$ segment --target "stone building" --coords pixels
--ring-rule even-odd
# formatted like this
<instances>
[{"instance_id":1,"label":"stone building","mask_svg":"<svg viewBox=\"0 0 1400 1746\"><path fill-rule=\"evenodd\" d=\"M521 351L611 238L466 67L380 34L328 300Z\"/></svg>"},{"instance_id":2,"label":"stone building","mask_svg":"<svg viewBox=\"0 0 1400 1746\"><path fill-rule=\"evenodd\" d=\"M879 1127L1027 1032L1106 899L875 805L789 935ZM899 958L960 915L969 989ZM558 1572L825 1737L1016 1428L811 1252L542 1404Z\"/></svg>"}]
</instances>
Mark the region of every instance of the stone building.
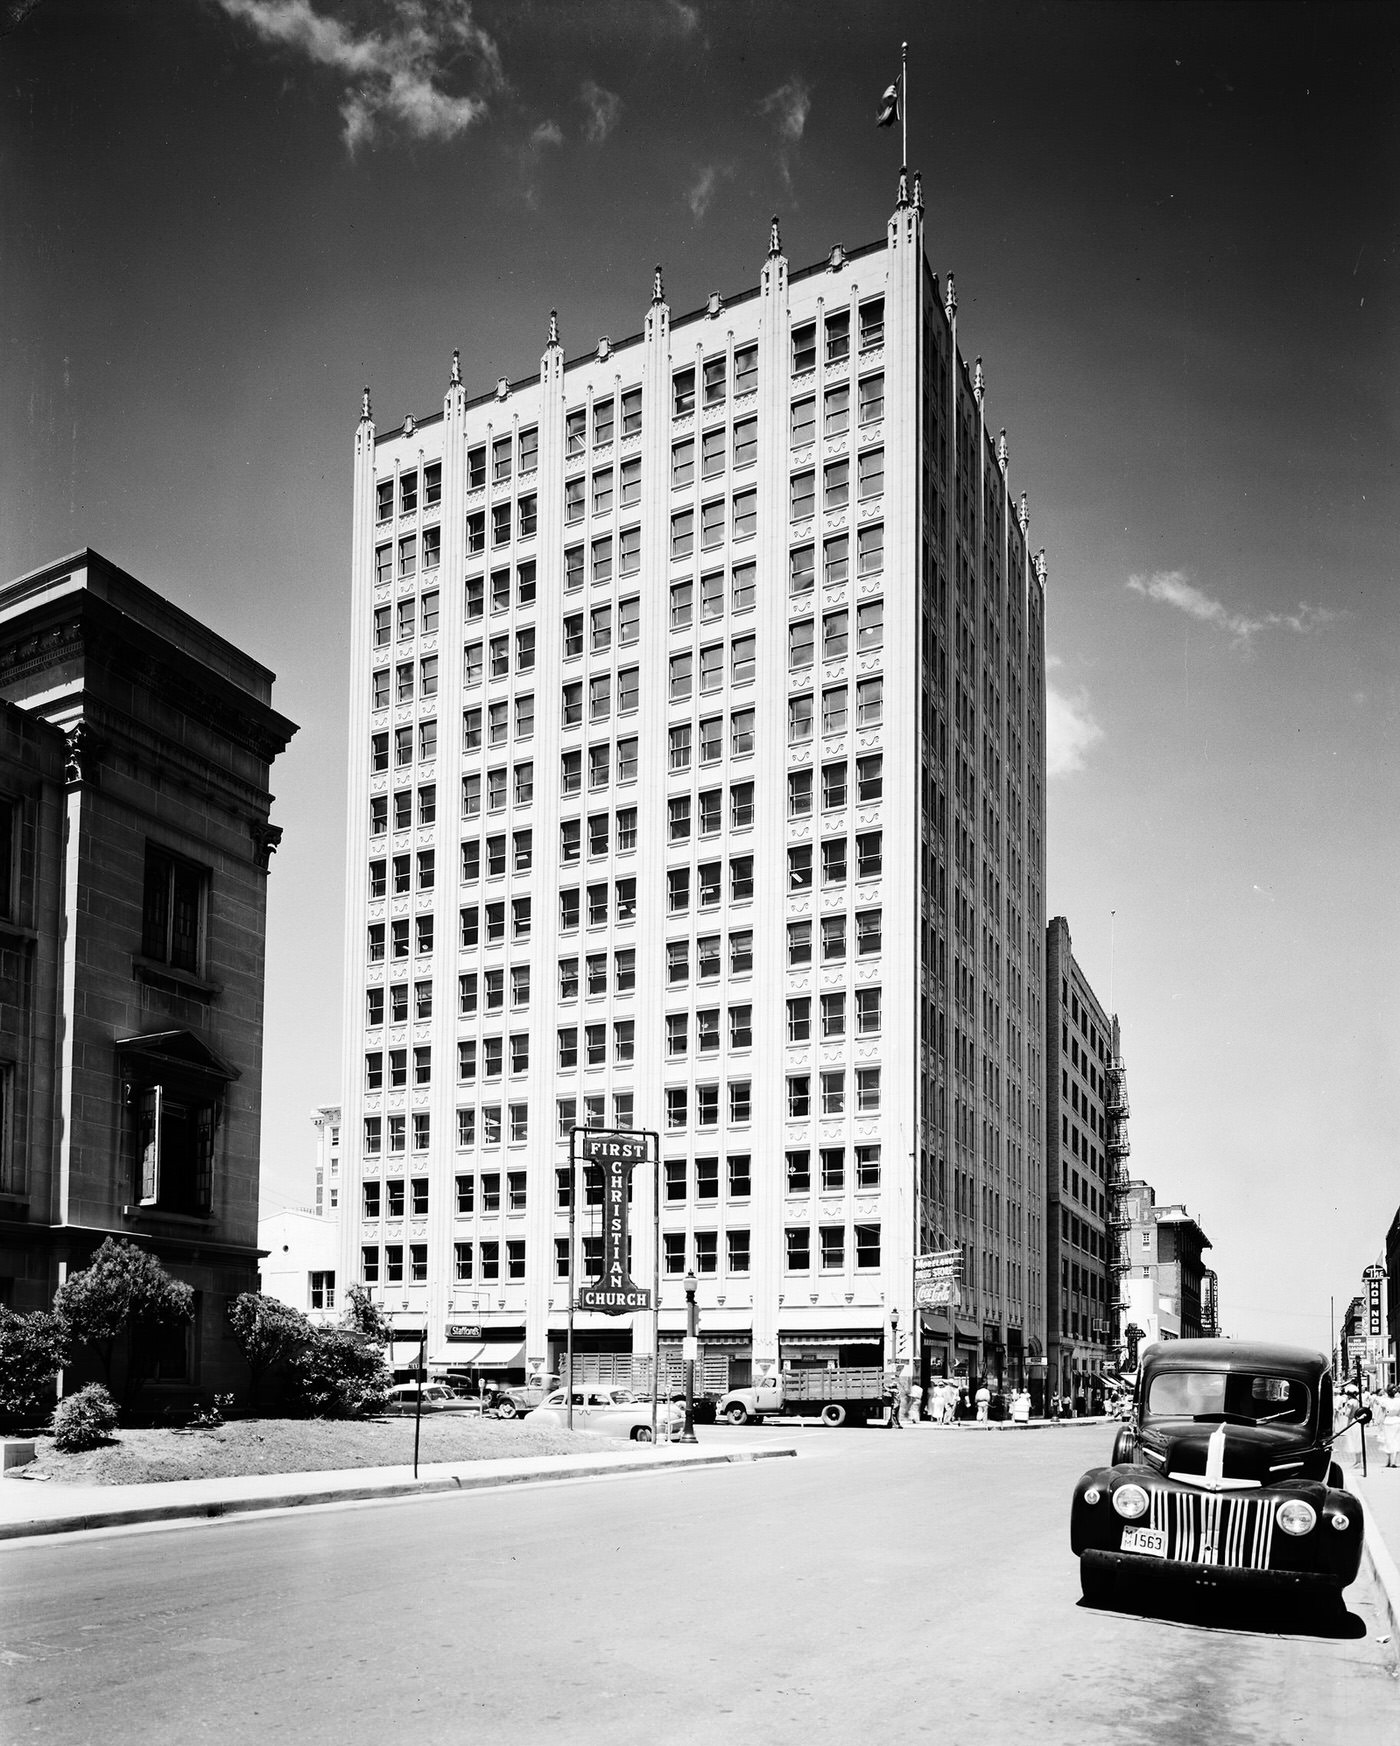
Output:
<instances>
[{"instance_id":1,"label":"stone building","mask_svg":"<svg viewBox=\"0 0 1400 1746\"><path fill-rule=\"evenodd\" d=\"M93 551L81 551L0 588L0 1076L4 1107L0 1159L0 1291L18 1309L48 1306L56 1288L110 1234L135 1239L196 1289L195 1326L161 1353L155 1388L174 1394L236 1386L242 1362L224 1324L227 1300L256 1285L266 877L281 828L269 823L269 768L296 728L271 707L272 673Z\"/></svg>"},{"instance_id":2,"label":"stone building","mask_svg":"<svg viewBox=\"0 0 1400 1746\"><path fill-rule=\"evenodd\" d=\"M660 1348L680 1342L685 1274L696 1274L705 1375L712 1387L776 1362L877 1364L894 1352L1016 1385L1044 1368L1044 554L1033 555L982 369L960 351L957 295L927 265L920 189L904 180L883 237L791 271L774 222L757 284L674 317L657 270L638 334L567 356L554 317L537 373L470 394L454 361L440 409L379 429L366 398L354 445L342 1280L372 1284L410 1353L426 1327L430 1362L558 1368L569 1298L569 1133L574 1126L642 1127L660 1134L659 1208L650 1170L634 1180L632 1277L660 1281ZM652 1351L652 1315L579 1317L576 1347L602 1360ZM959 1302L914 1310L915 1255L957 1250ZM597 1265L599 1204L580 1206L578 1273Z\"/></svg>"},{"instance_id":3,"label":"stone building","mask_svg":"<svg viewBox=\"0 0 1400 1746\"><path fill-rule=\"evenodd\" d=\"M1155 1340L1201 1338L1211 1331L1202 1320L1203 1283L1208 1270L1204 1267L1203 1252L1212 1246L1202 1229L1181 1204L1157 1206L1154 1188L1139 1178L1128 1183L1123 1200L1127 1264L1121 1283L1125 1326L1139 1328L1138 1348ZM1208 1294L1213 1316L1218 1291L1213 1273Z\"/></svg>"}]
</instances>

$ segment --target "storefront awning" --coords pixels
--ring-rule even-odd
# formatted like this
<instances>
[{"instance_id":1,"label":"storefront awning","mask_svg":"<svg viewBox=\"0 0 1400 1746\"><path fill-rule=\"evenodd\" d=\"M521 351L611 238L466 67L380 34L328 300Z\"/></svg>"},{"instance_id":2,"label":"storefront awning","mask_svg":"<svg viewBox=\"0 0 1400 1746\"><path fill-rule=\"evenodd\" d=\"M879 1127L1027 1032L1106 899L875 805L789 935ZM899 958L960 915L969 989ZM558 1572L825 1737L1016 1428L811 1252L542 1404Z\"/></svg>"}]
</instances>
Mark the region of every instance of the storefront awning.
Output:
<instances>
[{"instance_id":1,"label":"storefront awning","mask_svg":"<svg viewBox=\"0 0 1400 1746\"><path fill-rule=\"evenodd\" d=\"M975 1323L958 1319L955 1324L957 1343L977 1346L981 1344L982 1335L980 1327Z\"/></svg>"},{"instance_id":2,"label":"storefront awning","mask_svg":"<svg viewBox=\"0 0 1400 1746\"><path fill-rule=\"evenodd\" d=\"M876 1328L866 1331L816 1332L798 1331L789 1332L780 1330L778 1336L781 1347L835 1347L883 1345L885 1336L882 1329Z\"/></svg>"},{"instance_id":3,"label":"storefront awning","mask_svg":"<svg viewBox=\"0 0 1400 1746\"><path fill-rule=\"evenodd\" d=\"M525 1360L525 1346L523 1342L518 1345L504 1344L484 1344L481 1350L481 1355L474 1361L476 1369L491 1370L499 1370L513 1368L523 1368Z\"/></svg>"}]
</instances>

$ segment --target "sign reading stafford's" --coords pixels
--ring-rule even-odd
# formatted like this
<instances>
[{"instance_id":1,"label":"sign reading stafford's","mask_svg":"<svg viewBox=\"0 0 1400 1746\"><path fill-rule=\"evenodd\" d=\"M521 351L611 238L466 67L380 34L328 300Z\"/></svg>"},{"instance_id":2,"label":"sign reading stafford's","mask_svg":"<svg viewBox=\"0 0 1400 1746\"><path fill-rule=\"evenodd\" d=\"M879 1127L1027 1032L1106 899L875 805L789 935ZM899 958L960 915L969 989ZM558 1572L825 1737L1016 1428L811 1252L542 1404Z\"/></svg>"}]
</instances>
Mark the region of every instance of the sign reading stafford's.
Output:
<instances>
[{"instance_id":1,"label":"sign reading stafford's","mask_svg":"<svg viewBox=\"0 0 1400 1746\"><path fill-rule=\"evenodd\" d=\"M600 1168L603 1174L603 1197L602 1266L599 1284L581 1286L576 1293L576 1308L617 1315L651 1308L651 1292L636 1285L627 1271L627 1215L629 1176L637 1164L647 1160L647 1136L635 1132L594 1130L579 1134L581 1158L585 1164Z\"/></svg>"}]
</instances>

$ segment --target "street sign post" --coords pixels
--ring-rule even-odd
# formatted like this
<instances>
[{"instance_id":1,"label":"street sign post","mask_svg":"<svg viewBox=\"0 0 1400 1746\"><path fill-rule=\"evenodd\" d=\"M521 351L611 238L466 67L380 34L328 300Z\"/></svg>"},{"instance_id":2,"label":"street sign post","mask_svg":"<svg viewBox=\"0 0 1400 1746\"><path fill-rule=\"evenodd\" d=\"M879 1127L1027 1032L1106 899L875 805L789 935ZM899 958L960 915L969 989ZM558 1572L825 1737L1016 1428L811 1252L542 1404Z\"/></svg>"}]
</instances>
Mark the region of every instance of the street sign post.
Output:
<instances>
[{"instance_id":1,"label":"street sign post","mask_svg":"<svg viewBox=\"0 0 1400 1746\"><path fill-rule=\"evenodd\" d=\"M653 1313L652 1400L652 1436L655 1443L657 1411L657 1375L659 1359L659 1135L651 1130L582 1128L575 1125L570 1132L569 1259L569 1293L566 1374L567 1426L572 1429L574 1320L576 1308L615 1315L650 1309ZM654 1165L654 1290L649 1292L632 1280L628 1268L628 1189L632 1170L649 1159ZM576 1213L580 1164L601 1170L603 1178L602 1258L598 1285L576 1286Z\"/></svg>"}]
</instances>

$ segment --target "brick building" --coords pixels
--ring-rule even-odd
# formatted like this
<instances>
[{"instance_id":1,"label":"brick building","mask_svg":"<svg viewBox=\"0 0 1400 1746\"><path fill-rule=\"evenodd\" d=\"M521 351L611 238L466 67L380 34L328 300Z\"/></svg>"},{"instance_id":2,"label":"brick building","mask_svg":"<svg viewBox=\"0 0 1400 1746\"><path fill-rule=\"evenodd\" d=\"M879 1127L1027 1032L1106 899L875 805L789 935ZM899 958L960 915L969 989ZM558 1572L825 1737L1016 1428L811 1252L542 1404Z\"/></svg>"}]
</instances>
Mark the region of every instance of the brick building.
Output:
<instances>
[{"instance_id":1,"label":"brick building","mask_svg":"<svg viewBox=\"0 0 1400 1746\"><path fill-rule=\"evenodd\" d=\"M272 673L94 552L84 550L0 588L0 1080L0 1291L18 1309L46 1307L59 1283L113 1233L139 1241L196 1290L197 1316L189 1336L161 1353L156 1389L231 1388L243 1375L222 1311L229 1297L256 1286L266 875L281 828L269 824L269 768L296 728L271 707Z\"/></svg>"}]
</instances>

